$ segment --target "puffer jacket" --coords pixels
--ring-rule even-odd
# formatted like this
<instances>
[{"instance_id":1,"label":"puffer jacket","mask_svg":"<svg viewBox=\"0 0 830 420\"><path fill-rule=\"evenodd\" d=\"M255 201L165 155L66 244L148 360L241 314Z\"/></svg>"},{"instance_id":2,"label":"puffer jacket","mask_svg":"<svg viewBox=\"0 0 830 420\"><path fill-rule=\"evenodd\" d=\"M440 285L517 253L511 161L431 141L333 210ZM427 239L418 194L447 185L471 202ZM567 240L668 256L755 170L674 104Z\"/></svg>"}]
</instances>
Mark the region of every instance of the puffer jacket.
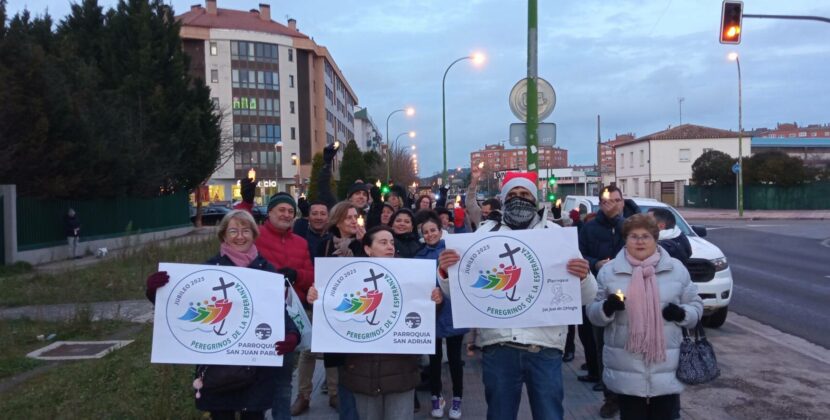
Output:
<instances>
[{"instance_id":1,"label":"puffer jacket","mask_svg":"<svg viewBox=\"0 0 830 420\"><path fill-rule=\"evenodd\" d=\"M297 278L293 286L301 301L306 303L306 294L314 279L314 271L307 243L305 239L293 233L290 229L286 231L279 231L269 222L267 221L260 226L260 234L255 243L259 252L267 261L278 269L286 267L297 270Z\"/></svg>"},{"instance_id":2,"label":"puffer jacket","mask_svg":"<svg viewBox=\"0 0 830 420\"><path fill-rule=\"evenodd\" d=\"M399 258L413 258L418 251L423 246L417 233L415 232L409 232L411 233L399 234L393 234L395 245L395 256Z\"/></svg>"},{"instance_id":3,"label":"puffer jacket","mask_svg":"<svg viewBox=\"0 0 830 420\"><path fill-rule=\"evenodd\" d=\"M625 310L616 312L610 317L606 316L601 307L608 295L618 290L627 291L632 276L633 268L625 257L625 250L620 251L615 259L601 268L598 279L599 287L595 302L589 305L587 311L590 321L596 326L605 327L603 357L604 362L603 381L608 388L616 393L641 397L649 397L679 393L683 390L683 386L676 377L682 333L681 327L690 328L695 326L702 315L703 305L698 293L698 288L690 279L689 273L680 261L673 258L664 250L658 246L660 258L655 268L661 309L672 302L685 310L686 315L683 321L678 323L663 320L663 330L666 343L666 361L653 365L645 365L642 356L628 352L625 348L628 337L628 316Z\"/></svg>"},{"instance_id":4,"label":"puffer jacket","mask_svg":"<svg viewBox=\"0 0 830 420\"><path fill-rule=\"evenodd\" d=\"M563 350L567 334L567 326L530 327L526 328L492 328L479 330L479 346L484 346L506 342L512 342L523 344L535 345ZM586 305L593 301L597 290L597 283L595 277L589 273L587 277L581 281L581 295L582 305ZM489 220L481 225L474 234L483 236L492 231L507 231L512 230L506 225L493 220ZM547 212L543 211L535 216L534 220L528 229L541 229L546 228L557 229L562 227L552 222L547 220ZM443 290L448 293L449 288L447 279L441 279L441 285Z\"/></svg>"},{"instance_id":5,"label":"puffer jacket","mask_svg":"<svg viewBox=\"0 0 830 420\"><path fill-rule=\"evenodd\" d=\"M339 380L345 387L355 393L372 396L403 392L413 390L420 382L420 355L380 354L348 354L345 358L345 365L339 369Z\"/></svg>"},{"instance_id":6,"label":"puffer jacket","mask_svg":"<svg viewBox=\"0 0 830 420\"><path fill-rule=\"evenodd\" d=\"M455 328L453 324L451 301L450 297L444 292L444 297L441 305L439 305L439 310L436 321L436 338L443 338L466 334L470 330L466 328ZM445 248L445 244L444 240L440 240L434 247L427 244L417 252L414 258L421 259L437 260L439 255Z\"/></svg>"}]
</instances>

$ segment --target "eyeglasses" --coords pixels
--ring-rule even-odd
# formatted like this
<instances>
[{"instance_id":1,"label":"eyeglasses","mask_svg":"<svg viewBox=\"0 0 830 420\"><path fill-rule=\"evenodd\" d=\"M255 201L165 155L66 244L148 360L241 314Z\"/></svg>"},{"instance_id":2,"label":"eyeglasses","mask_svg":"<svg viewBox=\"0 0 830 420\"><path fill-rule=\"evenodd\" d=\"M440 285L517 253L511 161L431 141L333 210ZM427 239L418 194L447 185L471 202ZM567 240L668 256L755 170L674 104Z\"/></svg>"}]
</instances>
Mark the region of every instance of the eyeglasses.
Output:
<instances>
[{"instance_id":1,"label":"eyeglasses","mask_svg":"<svg viewBox=\"0 0 830 420\"><path fill-rule=\"evenodd\" d=\"M236 237L241 235L244 236L252 236L253 232L251 229L228 229L226 232L227 235L232 237Z\"/></svg>"},{"instance_id":2,"label":"eyeglasses","mask_svg":"<svg viewBox=\"0 0 830 420\"><path fill-rule=\"evenodd\" d=\"M626 240L629 240L633 242L649 242L654 239L653 236L649 235L644 235L640 236L636 235L628 235Z\"/></svg>"}]
</instances>

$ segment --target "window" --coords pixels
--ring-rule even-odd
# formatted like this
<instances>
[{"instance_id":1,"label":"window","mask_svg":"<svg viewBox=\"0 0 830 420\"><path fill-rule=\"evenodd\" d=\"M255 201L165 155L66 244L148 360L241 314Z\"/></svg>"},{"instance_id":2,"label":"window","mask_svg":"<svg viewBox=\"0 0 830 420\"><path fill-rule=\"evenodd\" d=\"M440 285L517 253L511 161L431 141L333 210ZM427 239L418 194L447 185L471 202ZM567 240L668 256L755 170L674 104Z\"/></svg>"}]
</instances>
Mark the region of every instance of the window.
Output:
<instances>
[{"instance_id":1,"label":"window","mask_svg":"<svg viewBox=\"0 0 830 420\"><path fill-rule=\"evenodd\" d=\"M640 150L639 153L640 165L638 166L643 167L644 165L644 150Z\"/></svg>"},{"instance_id":2,"label":"window","mask_svg":"<svg viewBox=\"0 0 830 420\"><path fill-rule=\"evenodd\" d=\"M634 154L632 150L629 155L630 162L629 163L629 167L632 168L634 167L634 158L633 160Z\"/></svg>"},{"instance_id":3,"label":"window","mask_svg":"<svg viewBox=\"0 0 830 420\"><path fill-rule=\"evenodd\" d=\"M217 69L212 69L211 72L211 82L213 83L217 83L219 82L219 78L218 71Z\"/></svg>"},{"instance_id":4,"label":"window","mask_svg":"<svg viewBox=\"0 0 830 420\"><path fill-rule=\"evenodd\" d=\"M294 101L290 101L289 104L289 110L291 114L294 114L295 112L295 105Z\"/></svg>"},{"instance_id":5,"label":"window","mask_svg":"<svg viewBox=\"0 0 830 420\"><path fill-rule=\"evenodd\" d=\"M620 167L621 169L624 168L624 153L620 153Z\"/></svg>"},{"instance_id":6,"label":"window","mask_svg":"<svg viewBox=\"0 0 830 420\"><path fill-rule=\"evenodd\" d=\"M620 182L620 189L624 196L625 194L626 196L627 184L627 180L625 179L621 179Z\"/></svg>"},{"instance_id":7,"label":"window","mask_svg":"<svg viewBox=\"0 0 830 420\"><path fill-rule=\"evenodd\" d=\"M215 110L218 110L219 108L219 98L217 97L212 97L211 100L213 106Z\"/></svg>"},{"instance_id":8,"label":"window","mask_svg":"<svg viewBox=\"0 0 830 420\"><path fill-rule=\"evenodd\" d=\"M210 42L210 55L213 56L217 56L218 54L218 47L217 42Z\"/></svg>"},{"instance_id":9,"label":"window","mask_svg":"<svg viewBox=\"0 0 830 420\"><path fill-rule=\"evenodd\" d=\"M289 75L289 87L293 88L294 86L294 77L293 75Z\"/></svg>"},{"instance_id":10,"label":"window","mask_svg":"<svg viewBox=\"0 0 830 420\"><path fill-rule=\"evenodd\" d=\"M290 130L290 138L293 140L297 139L296 138L296 129L295 127L291 127Z\"/></svg>"},{"instance_id":11,"label":"window","mask_svg":"<svg viewBox=\"0 0 830 420\"><path fill-rule=\"evenodd\" d=\"M288 60L289 62L293 62L294 60L294 50L291 48L289 48L288 51Z\"/></svg>"},{"instance_id":12,"label":"window","mask_svg":"<svg viewBox=\"0 0 830 420\"><path fill-rule=\"evenodd\" d=\"M691 152L690 154L690 149L679 149L679 161L682 162L689 162L690 160Z\"/></svg>"},{"instance_id":13,"label":"window","mask_svg":"<svg viewBox=\"0 0 830 420\"><path fill-rule=\"evenodd\" d=\"M639 178L633 178L632 180L634 192L634 196L639 196L640 192L639 183Z\"/></svg>"}]
</instances>

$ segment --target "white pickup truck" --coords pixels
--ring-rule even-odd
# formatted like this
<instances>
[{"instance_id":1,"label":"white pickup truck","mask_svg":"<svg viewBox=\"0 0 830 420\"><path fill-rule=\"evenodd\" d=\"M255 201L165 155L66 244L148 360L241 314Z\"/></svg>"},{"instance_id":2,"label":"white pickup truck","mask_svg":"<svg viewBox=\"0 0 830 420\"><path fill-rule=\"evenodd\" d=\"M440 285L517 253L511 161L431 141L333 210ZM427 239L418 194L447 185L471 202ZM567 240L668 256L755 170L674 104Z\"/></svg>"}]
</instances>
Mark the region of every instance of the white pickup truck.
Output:
<instances>
[{"instance_id":1,"label":"white pickup truck","mask_svg":"<svg viewBox=\"0 0 830 420\"><path fill-rule=\"evenodd\" d=\"M704 311L703 326L715 328L722 326L726 319L733 286L732 275L725 256L719 248L703 238L706 234L706 228L701 226L690 226L676 209L655 199L645 198L632 198L645 214L650 208L659 207L667 208L675 215L677 227L688 237L692 247L692 255L687 264L692 280L697 284L699 292L704 304ZM597 197L569 195L564 199L562 214L565 218L573 208L578 210L583 218L587 213L599 211L599 202Z\"/></svg>"}]
</instances>

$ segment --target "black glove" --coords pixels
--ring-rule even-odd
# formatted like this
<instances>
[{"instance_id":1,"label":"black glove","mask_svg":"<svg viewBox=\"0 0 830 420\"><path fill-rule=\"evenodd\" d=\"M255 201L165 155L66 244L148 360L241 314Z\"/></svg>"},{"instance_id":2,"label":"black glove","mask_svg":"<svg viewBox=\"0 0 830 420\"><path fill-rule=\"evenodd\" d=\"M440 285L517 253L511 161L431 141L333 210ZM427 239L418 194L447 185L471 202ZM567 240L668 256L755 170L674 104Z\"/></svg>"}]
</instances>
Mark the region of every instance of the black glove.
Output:
<instances>
[{"instance_id":1,"label":"black glove","mask_svg":"<svg viewBox=\"0 0 830 420\"><path fill-rule=\"evenodd\" d=\"M666 307L663 308L662 314L664 319L668 321L679 322L683 321L685 319L686 313L684 309L673 303L669 303Z\"/></svg>"},{"instance_id":2,"label":"black glove","mask_svg":"<svg viewBox=\"0 0 830 420\"><path fill-rule=\"evenodd\" d=\"M376 186L372 186L370 189L370 195L374 203L379 203L382 201L380 189Z\"/></svg>"},{"instance_id":3,"label":"black glove","mask_svg":"<svg viewBox=\"0 0 830 420\"><path fill-rule=\"evenodd\" d=\"M245 178L240 181L241 196L243 201L249 204L253 203L254 198L256 189L256 184L251 178Z\"/></svg>"},{"instance_id":4,"label":"black glove","mask_svg":"<svg viewBox=\"0 0 830 420\"><path fill-rule=\"evenodd\" d=\"M159 271L161 272L156 272L148 276L146 280L146 290L145 295L151 302L155 303L156 293L157 289L165 285L169 282L170 277L166 271Z\"/></svg>"},{"instance_id":5,"label":"black glove","mask_svg":"<svg viewBox=\"0 0 830 420\"><path fill-rule=\"evenodd\" d=\"M297 207L303 217L306 218L309 216L310 206L308 199L304 197L300 197L297 201Z\"/></svg>"},{"instance_id":6,"label":"black glove","mask_svg":"<svg viewBox=\"0 0 830 420\"><path fill-rule=\"evenodd\" d=\"M603 311L607 317L611 317L615 311L620 311L625 310L625 303L615 294L610 294L606 299L602 307Z\"/></svg>"},{"instance_id":7,"label":"black glove","mask_svg":"<svg viewBox=\"0 0 830 420\"><path fill-rule=\"evenodd\" d=\"M293 286L297 279L298 274L297 271L291 268L286 267L277 270L277 273L282 274L291 285Z\"/></svg>"},{"instance_id":8,"label":"black glove","mask_svg":"<svg viewBox=\"0 0 830 420\"><path fill-rule=\"evenodd\" d=\"M326 146L323 151L323 156L324 164L329 165L331 164L337 154L337 149L335 149L333 144L329 144L331 145Z\"/></svg>"}]
</instances>

